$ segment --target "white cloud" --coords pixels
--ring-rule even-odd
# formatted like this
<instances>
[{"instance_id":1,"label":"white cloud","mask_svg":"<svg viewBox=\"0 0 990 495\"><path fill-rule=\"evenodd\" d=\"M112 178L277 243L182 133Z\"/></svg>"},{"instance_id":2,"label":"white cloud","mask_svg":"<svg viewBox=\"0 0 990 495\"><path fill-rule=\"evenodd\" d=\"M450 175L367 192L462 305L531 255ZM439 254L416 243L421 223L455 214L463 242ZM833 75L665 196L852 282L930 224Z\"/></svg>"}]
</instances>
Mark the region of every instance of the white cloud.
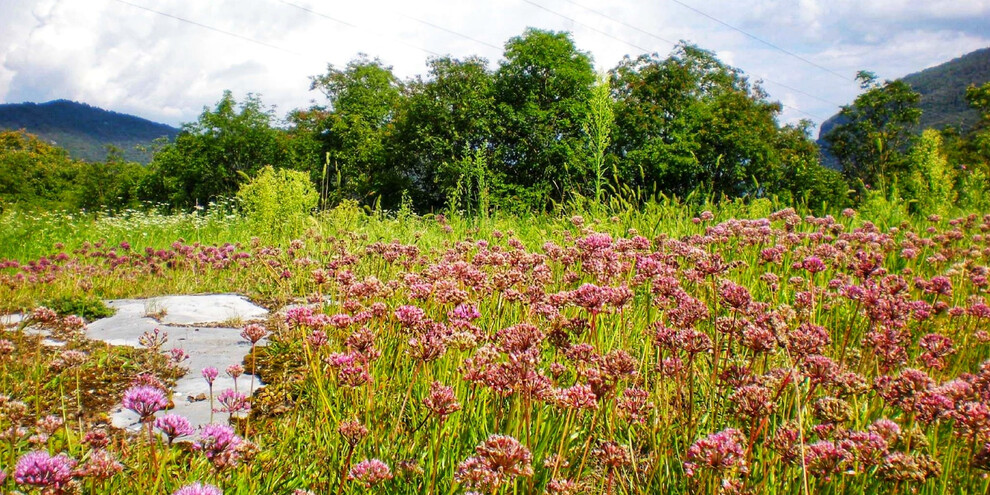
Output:
<instances>
[{"instance_id":1,"label":"white cloud","mask_svg":"<svg viewBox=\"0 0 990 495\"><path fill-rule=\"evenodd\" d=\"M312 0L130 0L52 1L6 0L0 27L0 101L40 101L65 97L174 124L195 119L205 106L212 106L227 88L239 98L252 91L283 113L322 97L308 90L308 77L324 72L328 63L341 67L360 52L381 57L402 78L424 73L430 52L455 56L482 55L496 66L506 39L521 34L527 26L571 31L578 48L591 52L600 71L614 66L625 54L638 55L644 50L666 55L672 47L667 41L687 40L719 54L724 61L743 69L786 105L782 120L795 121L808 116L794 109L823 117L833 115L838 104L849 103L859 89L851 78L860 69L874 70L883 78L895 78L990 44L990 3L979 0L932 1L888 0L865 2L850 0L711 0L612 1L604 4L583 0L534 0L542 9L524 0L446 2L434 0L413 3L390 0L335 2ZM847 77L839 78L685 7L683 3ZM185 22L133 6L127 2L189 20Z\"/></svg>"}]
</instances>

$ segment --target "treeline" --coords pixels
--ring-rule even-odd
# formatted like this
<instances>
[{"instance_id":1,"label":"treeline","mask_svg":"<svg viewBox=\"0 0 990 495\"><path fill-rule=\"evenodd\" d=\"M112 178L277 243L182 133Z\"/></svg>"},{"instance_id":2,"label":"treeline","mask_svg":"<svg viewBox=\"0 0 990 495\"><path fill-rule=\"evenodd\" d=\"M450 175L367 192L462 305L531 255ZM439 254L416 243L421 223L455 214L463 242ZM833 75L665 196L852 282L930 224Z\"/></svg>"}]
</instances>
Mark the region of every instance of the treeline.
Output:
<instances>
[{"instance_id":1,"label":"treeline","mask_svg":"<svg viewBox=\"0 0 990 495\"><path fill-rule=\"evenodd\" d=\"M929 133L915 139L918 95L894 82L878 83L868 74L862 74L865 93L843 111L845 120L828 138L844 169L840 172L821 166L819 149L809 135L810 123L779 125L780 106L739 70L726 65L710 52L684 43L663 59L657 54L626 58L606 74L596 74L590 56L576 48L569 34L531 29L506 43L503 59L494 69L481 57L429 59L427 75L403 81L379 60L363 56L312 78L310 89L323 93L325 103L293 111L282 121L255 95L238 101L228 91L195 122L185 124L173 143L161 143L147 169L109 159L105 167L57 165L68 158L25 137L5 134L0 164L0 200L7 203L56 201L68 206L120 208L151 200L184 209L232 196L266 165L308 173L324 208L348 200L382 208L411 207L422 212L451 208L467 212L545 209L573 200L601 201L614 195L642 200L661 195L704 199L772 197L819 211L882 198L918 212L934 208L932 191L947 191L959 201L983 201L988 176L988 86L973 88L967 97L985 116L980 126L965 135ZM8 177L5 169L35 163L39 171ZM106 184L98 195L83 184Z\"/></svg>"}]
</instances>

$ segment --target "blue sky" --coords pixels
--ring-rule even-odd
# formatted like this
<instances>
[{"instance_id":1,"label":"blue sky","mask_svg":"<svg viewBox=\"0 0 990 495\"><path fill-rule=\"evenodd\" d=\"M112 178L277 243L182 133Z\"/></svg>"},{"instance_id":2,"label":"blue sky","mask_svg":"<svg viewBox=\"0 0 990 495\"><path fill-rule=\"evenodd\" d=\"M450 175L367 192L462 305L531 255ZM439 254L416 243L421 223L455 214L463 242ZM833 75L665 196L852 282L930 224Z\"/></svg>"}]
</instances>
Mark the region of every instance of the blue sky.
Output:
<instances>
[{"instance_id":1,"label":"blue sky","mask_svg":"<svg viewBox=\"0 0 990 495\"><path fill-rule=\"evenodd\" d=\"M293 0L0 0L0 102L44 101L66 98L175 125L193 120L228 88L239 98L252 91L281 115L292 109L322 102L320 94L308 90L310 76L323 73L328 63L341 66L361 52L382 58L402 79L425 73L425 62L432 54L485 56L494 68L500 59L504 42L529 26L571 32L578 48L591 53L599 70L609 70L626 54L635 56L648 51L666 55L673 46L666 41L686 40L717 53L721 59L762 83L771 98L785 104L781 120L789 123L805 118L821 123L860 92L853 78L858 69L874 70L881 78L896 78L990 45L990 0L876 0L868 2L848 0L730 1L669 0L592 2L588 0L335 1Z\"/></svg>"}]
</instances>

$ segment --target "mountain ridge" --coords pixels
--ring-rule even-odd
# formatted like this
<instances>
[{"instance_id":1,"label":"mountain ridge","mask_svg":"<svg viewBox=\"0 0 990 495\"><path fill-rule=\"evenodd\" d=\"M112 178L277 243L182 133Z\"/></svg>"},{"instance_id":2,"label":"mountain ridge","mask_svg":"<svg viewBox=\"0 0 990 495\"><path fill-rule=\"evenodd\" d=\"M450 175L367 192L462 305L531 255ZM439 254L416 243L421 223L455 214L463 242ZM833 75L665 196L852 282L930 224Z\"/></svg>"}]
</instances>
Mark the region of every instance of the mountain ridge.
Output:
<instances>
[{"instance_id":1,"label":"mountain ridge","mask_svg":"<svg viewBox=\"0 0 990 495\"><path fill-rule=\"evenodd\" d=\"M950 125L963 132L970 130L980 119L978 111L970 107L965 100L965 89L971 84L979 85L990 81L990 47L973 51L938 65L909 74L897 79L908 83L916 91L921 94L920 106L922 113L920 121L917 127L918 131L928 128L942 129ZM838 165L828 151L824 136L842 121L838 113L821 123L818 141L823 153L823 163L834 168Z\"/></svg>"},{"instance_id":2,"label":"mountain ridge","mask_svg":"<svg viewBox=\"0 0 990 495\"><path fill-rule=\"evenodd\" d=\"M42 103L29 102L0 104L0 129L13 130L24 130L46 141L66 149L73 158L89 161L104 161L107 155L107 145L113 145L122 151L124 159L147 164L151 158L150 147L155 139L163 137L172 140L179 133L179 129L133 115L111 111L87 104L64 99L58 99Z\"/></svg>"}]
</instances>

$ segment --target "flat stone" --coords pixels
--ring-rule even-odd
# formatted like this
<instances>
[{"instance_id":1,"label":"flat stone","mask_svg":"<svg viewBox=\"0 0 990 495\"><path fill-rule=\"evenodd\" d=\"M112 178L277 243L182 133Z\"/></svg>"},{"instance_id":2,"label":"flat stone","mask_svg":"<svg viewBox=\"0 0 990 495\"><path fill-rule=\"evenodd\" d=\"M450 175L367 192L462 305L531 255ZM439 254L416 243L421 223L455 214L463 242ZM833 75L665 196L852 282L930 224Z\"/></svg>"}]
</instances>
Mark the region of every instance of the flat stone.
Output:
<instances>
[{"instance_id":1,"label":"flat stone","mask_svg":"<svg viewBox=\"0 0 990 495\"><path fill-rule=\"evenodd\" d=\"M19 325L26 317L21 313L12 313L10 314L0 314L0 327L11 327Z\"/></svg>"},{"instance_id":2,"label":"flat stone","mask_svg":"<svg viewBox=\"0 0 990 495\"><path fill-rule=\"evenodd\" d=\"M168 336L162 349L165 353L177 347L184 350L191 356L183 364L189 371L178 379L172 392L174 408L158 415L170 412L184 416L196 427L209 424L211 419L210 388L201 374L203 369L212 366L221 371L213 384L213 396L218 396L223 390L235 388L245 395L251 394L253 377L255 390L264 385L249 373L239 377L236 384L225 372L227 366L241 363L244 356L251 352L251 344L240 336L242 328L214 326L233 321L244 322L266 316L268 311L251 303L241 296L224 294L220 295L169 296L146 299L111 300L106 303L117 310L116 315L89 323L87 333L90 338L114 345L140 346L138 340L144 333L158 328ZM141 427L136 414L117 406L111 413L112 425L137 431ZM213 413L213 422L226 422L228 413ZM149 313L165 311L163 322L156 321ZM214 400L213 408L220 408ZM267 341L263 340L258 345L264 345Z\"/></svg>"}]
</instances>

